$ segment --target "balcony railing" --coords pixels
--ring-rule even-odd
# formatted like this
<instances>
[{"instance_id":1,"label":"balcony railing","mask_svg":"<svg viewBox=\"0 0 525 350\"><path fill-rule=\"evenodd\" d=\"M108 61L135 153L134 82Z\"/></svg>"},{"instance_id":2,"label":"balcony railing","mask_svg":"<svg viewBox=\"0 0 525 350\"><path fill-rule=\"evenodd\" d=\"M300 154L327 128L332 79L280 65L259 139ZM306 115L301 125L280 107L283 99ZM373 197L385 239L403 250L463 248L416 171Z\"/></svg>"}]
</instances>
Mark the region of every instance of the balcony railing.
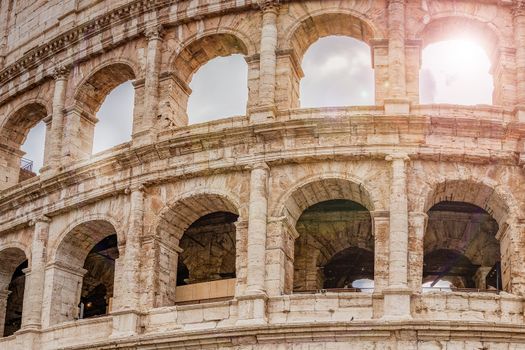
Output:
<instances>
[{"instance_id":1,"label":"balcony railing","mask_svg":"<svg viewBox=\"0 0 525 350\"><path fill-rule=\"evenodd\" d=\"M21 158L20 163L20 168L23 170L31 172L33 171L33 161L29 159L23 158Z\"/></svg>"}]
</instances>

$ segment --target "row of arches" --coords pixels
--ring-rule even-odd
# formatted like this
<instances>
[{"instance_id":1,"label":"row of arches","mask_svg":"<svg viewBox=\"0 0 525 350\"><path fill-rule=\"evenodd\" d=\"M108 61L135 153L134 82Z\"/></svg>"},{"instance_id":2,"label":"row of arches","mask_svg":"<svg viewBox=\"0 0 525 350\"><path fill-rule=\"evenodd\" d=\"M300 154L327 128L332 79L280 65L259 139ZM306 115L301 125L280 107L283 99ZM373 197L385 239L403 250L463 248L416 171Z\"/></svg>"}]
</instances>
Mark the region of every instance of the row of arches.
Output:
<instances>
[{"instance_id":1,"label":"row of arches","mask_svg":"<svg viewBox=\"0 0 525 350\"><path fill-rule=\"evenodd\" d=\"M377 232L376 205L365 187L352 181L336 178L328 178L307 183L293 190L283 203L281 211L297 232L292 251L292 287L284 293L314 293L320 290L371 291L385 284L385 246ZM222 194L201 193L189 196L167 206L158 216L155 231L158 240L162 242L153 271L155 282L148 286L159 298L153 305L165 306L183 303L197 303L235 297L235 290L211 290L208 284L224 280L234 286L245 283L247 270L240 257L246 254L246 232L242 224L247 218L237 202ZM409 253L422 256L411 269L418 273L417 278L412 274L411 286L416 291L445 285L448 289L494 291L504 290L510 277L504 271L509 257L502 253L498 236L500 215L497 208L503 209L501 201L489 188L477 184L449 183L446 187L437 189L433 200L427 203L428 220L421 245ZM100 218L83 222L67 231L56 247L51 249L50 258L57 268L45 276L61 283L60 291L53 286L49 296L55 315L52 324L74 319L100 316L111 313L114 298L118 298L119 289L126 288L119 279L124 267L119 254L125 233L119 231L112 222ZM9 248L0 251L3 264L0 272L3 307L3 335L10 335L21 327L24 297L24 274L28 258L22 249ZM453 193L466 185L473 190L469 193Z\"/></svg>"},{"instance_id":2,"label":"row of arches","mask_svg":"<svg viewBox=\"0 0 525 350\"><path fill-rule=\"evenodd\" d=\"M337 14L329 13L316 16L296 27L290 40L295 54L302 65L296 81L297 87L287 87L297 91L297 102L290 102L292 107L321 107L347 105L373 105L384 92L384 77L373 73L377 68L372 58L379 55L372 46L378 31L363 19L346 13ZM245 37L229 33L208 35L192 40L186 47L171 54L170 64L178 69L175 74L161 73L159 90L160 96L158 125L162 128L172 120L178 125L189 122L200 122L231 115L246 115L246 109L257 90L249 61L243 59L253 53L253 44L248 44ZM143 97L142 86L131 82L143 79L137 64L123 60L112 64L104 64L79 82L72 94L74 101L67 106L68 114L76 114L77 137L64 146L63 154L83 158L131 139L131 135L139 123L136 119L144 112L143 107L136 108ZM467 103L490 103L493 85L489 70L491 56L499 39L495 34L480 36L480 46L458 43L448 47L436 43L453 37L451 31L440 30L452 21L455 28L460 28L459 20L442 19L434 22L425 30L423 60L420 83L421 102L456 102L459 95ZM51 112L49 104L36 102L24 106L12 114L3 128L3 140L18 155L22 149L35 164L34 169L49 161L44 155L46 127L49 134ZM477 29L470 32L486 34L487 29L481 25L471 25L472 20L465 20L466 27ZM465 77L464 71L475 66L479 71L469 70L467 76L471 83L457 85L457 81ZM18 165L10 176L24 180L27 174L18 173ZM442 64L434 72L426 63ZM448 60L455 52L460 58L460 62ZM309 30L313 20L316 31ZM14 157L11 162L18 163L20 158ZM37 132L29 133L38 124ZM471 62L484 62L477 66ZM99 127L93 127L100 120ZM480 84L480 76L484 82Z\"/></svg>"}]
</instances>

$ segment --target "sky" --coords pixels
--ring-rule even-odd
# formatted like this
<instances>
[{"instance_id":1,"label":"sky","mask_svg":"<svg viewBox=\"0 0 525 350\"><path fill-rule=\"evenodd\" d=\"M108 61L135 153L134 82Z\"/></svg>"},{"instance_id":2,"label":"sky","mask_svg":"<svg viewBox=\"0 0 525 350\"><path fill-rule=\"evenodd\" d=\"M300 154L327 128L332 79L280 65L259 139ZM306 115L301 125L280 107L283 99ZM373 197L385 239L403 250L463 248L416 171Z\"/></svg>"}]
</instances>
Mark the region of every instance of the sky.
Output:
<instances>
[{"instance_id":1,"label":"sky","mask_svg":"<svg viewBox=\"0 0 525 350\"><path fill-rule=\"evenodd\" d=\"M371 57L370 48L364 43L349 37L331 36L320 39L309 48L303 57L302 66L305 75L300 84L300 102L302 108L357 105L374 105L374 73L371 67ZM468 105L481 104L492 104L492 77L489 73L490 61L482 48L473 42L457 40L450 40L429 45L423 50L422 65L420 72L420 100L421 104L436 103L448 103ZM194 75L190 85L192 92L188 102L188 113L190 125L221 118L245 114L248 93L247 82L247 65L242 55L233 55L228 57L220 57L212 60L200 68ZM114 89L107 97L97 114L98 122L95 129L93 152L94 154L130 140L131 134L134 92L131 83L127 82ZM38 171L42 165L45 134L45 126L42 121L30 131L22 149L27 154L23 157L33 160L34 164L33 169Z\"/></svg>"}]
</instances>

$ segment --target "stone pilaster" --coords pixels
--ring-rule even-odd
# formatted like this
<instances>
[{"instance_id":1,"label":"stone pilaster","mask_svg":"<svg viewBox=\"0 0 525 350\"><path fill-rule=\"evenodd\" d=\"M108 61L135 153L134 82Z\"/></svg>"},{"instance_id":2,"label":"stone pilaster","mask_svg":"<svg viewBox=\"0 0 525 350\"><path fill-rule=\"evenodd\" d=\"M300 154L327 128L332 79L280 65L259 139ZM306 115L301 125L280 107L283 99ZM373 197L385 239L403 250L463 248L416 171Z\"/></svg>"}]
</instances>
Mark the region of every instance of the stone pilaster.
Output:
<instances>
[{"instance_id":1,"label":"stone pilaster","mask_svg":"<svg viewBox=\"0 0 525 350\"><path fill-rule=\"evenodd\" d=\"M42 216L33 221L34 229L31 250L31 266L25 271L26 279L26 286L24 290L24 295L22 319L22 329L38 329L41 327L43 298L45 279L46 249L49 233L50 220L47 216Z\"/></svg>"},{"instance_id":2,"label":"stone pilaster","mask_svg":"<svg viewBox=\"0 0 525 350\"><path fill-rule=\"evenodd\" d=\"M155 26L150 28L146 29L145 34L148 42L147 49L145 73L144 98L144 110L142 122L140 126L140 133L147 135L146 140L152 142L156 135L156 121L159 110L159 83L161 56L161 47L163 40L163 30L161 26Z\"/></svg>"},{"instance_id":3,"label":"stone pilaster","mask_svg":"<svg viewBox=\"0 0 525 350\"><path fill-rule=\"evenodd\" d=\"M12 293L8 290L0 290L0 335L3 336L4 332L6 313L7 305L7 301L10 293Z\"/></svg>"},{"instance_id":4,"label":"stone pilaster","mask_svg":"<svg viewBox=\"0 0 525 350\"><path fill-rule=\"evenodd\" d=\"M408 283L409 287L412 291L417 293L421 292L423 272L424 254L424 238L428 221L428 214L421 212L409 212L409 226L408 230L409 234L408 241L408 245L409 249L408 254Z\"/></svg>"},{"instance_id":5,"label":"stone pilaster","mask_svg":"<svg viewBox=\"0 0 525 350\"><path fill-rule=\"evenodd\" d=\"M405 42L406 38L405 31L405 0L389 0L388 9L388 27L389 31L388 46L388 68L389 72L388 76L389 88L389 92L388 97L385 101L385 113L390 114L409 114L409 102L407 97L406 74L406 53Z\"/></svg>"},{"instance_id":6,"label":"stone pilaster","mask_svg":"<svg viewBox=\"0 0 525 350\"><path fill-rule=\"evenodd\" d=\"M50 134L51 138L49 143L50 147L48 156L49 164L44 170L47 168L54 171L59 170L62 162L62 149L64 128L65 110L65 102L67 85L67 81L69 73L69 69L62 67L57 67L54 74L55 84L53 98L53 109L52 113Z\"/></svg>"},{"instance_id":7,"label":"stone pilaster","mask_svg":"<svg viewBox=\"0 0 525 350\"><path fill-rule=\"evenodd\" d=\"M389 248L388 244L389 240L389 227L390 221L388 212L377 211L375 212L371 212L374 238L374 293L381 293L388 285L388 268L387 268L389 261Z\"/></svg>"},{"instance_id":8,"label":"stone pilaster","mask_svg":"<svg viewBox=\"0 0 525 350\"><path fill-rule=\"evenodd\" d=\"M514 7L513 12L514 38L516 50L515 59L516 62L515 66L516 72L517 94L516 98L517 108L517 115L519 121L525 122L525 1L521 0L517 0Z\"/></svg>"},{"instance_id":9,"label":"stone pilaster","mask_svg":"<svg viewBox=\"0 0 525 350\"><path fill-rule=\"evenodd\" d=\"M407 174L406 163L409 159L407 155L403 154L395 154L385 158L392 163L392 175L390 197L389 260L389 270L388 287L384 289L384 318L403 319L410 318L410 298L411 292L407 285L408 273L408 209L407 186Z\"/></svg>"},{"instance_id":10,"label":"stone pilaster","mask_svg":"<svg viewBox=\"0 0 525 350\"><path fill-rule=\"evenodd\" d=\"M525 244L522 238L525 233L525 224L516 222L514 222L501 224L496 237L500 243L501 259L502 289L506 292L523 296L525 295L525 272L523 266L523 253Z\"/></svg>"},{"instance_id":11,"label":"stone pilaster","mask_svg":"<svg viewBox=\"0 0 525 350\"><path fill-rule=\"evenodd\" d=\"M255 122L262 122L269 118L274 118L275 112L276 67L277 58L276 54L278 33L277 35L277 20L279 8L279 0L260 0L259 5L262 11L262 22L261 39L260 58L259 81L259 93L257 106L254 110L250 111L251 120Z\"/></svg>"},{"instance_id":12,"label":"stone pilaster","mask_svg":"<svg viewBox=\"0 0 525 350\"><path fill-rule=\"evenodd\" d=\"M266 301L267 297L265 284L266 266L266 242L267 230L268 190L269 168L263 161L253 166L251 171L250 186L250 195L248 220L247 267L247 287L243 296L238 297L239 301L239 316L240 322L259 323L266 323Z\"/></svg>"},{"instance_id":13,"label":"stone pilaster","mask_svg":"<svg viewBox=\"0 0 525 350\"><path fill-rule=\"evenodd\" d=\"M145 186L139 185L127 190L130 196L130 211L128 219L129 223L125 246L125 252L123 258L123 264L119 264L121 268L121 272L118 280L119 284L115 286L116 295L113 316L113 336L118 337L136 335L138 332L140 317L140 287L139 278L141 255L141 246L140 244L143 231L144 205L144 198Z\"/></svg>"}]
</instances>

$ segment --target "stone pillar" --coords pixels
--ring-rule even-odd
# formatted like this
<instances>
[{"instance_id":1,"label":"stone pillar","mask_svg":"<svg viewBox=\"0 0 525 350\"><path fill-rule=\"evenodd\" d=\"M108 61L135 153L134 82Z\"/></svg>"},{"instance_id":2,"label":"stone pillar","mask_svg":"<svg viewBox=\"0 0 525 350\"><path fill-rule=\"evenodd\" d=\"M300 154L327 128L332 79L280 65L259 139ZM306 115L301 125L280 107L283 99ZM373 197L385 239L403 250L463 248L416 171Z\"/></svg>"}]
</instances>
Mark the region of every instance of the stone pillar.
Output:
<instances>
[{"instance_id":1,"label":"stone pillar","mask_svg":"<svg viewBox=\"0 0 525 350\"><path fill-rule=\"evenodd\" d=\"M279 8L279 0L259 0L258 3L262 10L262 25L261 36L259 80L259 92L258 105L254 110L250 112L250 119L254 122L263 122L269 118L275 117L275 100L276 78L276 60L277 40L278 36L277 31L277 19Z\"/></svg>"},{"instance_id":2,"label":"stone pillar","mask_svg":"<svg viewBox=\"0 0 525 350\"><path fill-rule=\"evenodd\" d=\"M46 250L49 233L50 218L43 216L33 221L34 230L31 249L31 266L25 271L26 279L26 283L24 291L24 295L22 319L22 329L37 329L41 328L43 296L45 277Z\"/></svg>"},{"instance_id":3,"label":"stone pillar","mask_svg":"<svg viewBox=\"0 0 525 350\"><path fill-rule=\"evenodd\" d=\"M293 292L294 266L294 244L299 235L291 223L288 217L285 216L281 217L273 217L268 219L268 228L266 250L266 291L269 296L278 296L284 294L289 294Z\"/></svg>"},{"instance_id":4,"label":"stone pillar","mask_svg":"<svg viewBox=\"0 0 525 350\"><path fill-rule=\"evenodd\" d=\"M370 213L372 218L372 226L374 237L374 293L382 293L383 289L388 286L388 279L389 249L389 227L390 221L388 212L377 211Z\"/></svg>"},{"instance_id":5,"label":"stone pillar","mask_svg":"<svg viewBox=\"0 0 525 350\"><path fill-rule=\"evenodd\" d=\"M44 295L42 305L42 327L45 328L67 321L78 319L79 315L79 304L81 295L83 278L87 271L83 268L70 266L63 262L56 262L47 265L45 271L45 280Z\"/></svg>"},{"instance_id":6,"label":"stone pillar","mask_svg":"<svg viewBox=\"0 0 525 350\"><path fill-rule=\"evenodd\" d=\"M62 151L63 137L65 113L65 102L67 85L67 81L70 70L63 67L57 67L54 74L55 83L53 99L50 138L49 144L50 148L47 156L46 157L49 161L48 167L44 168L44 172L47 168L53 171L59 170L62 162Z\"/></svg>"},{"instance_id":7,"label":"stone pillar","mask_svg":"<svg viewBox=\"0 0 525 350\"><path fill-rule=\"evenodd\" d=\"M388 55L388 40L374 40L370 43L372 54L372 66L374 70L375 82L375 105L381 105L385 104L385 99L387 99L389 94L389 78Z\"/></svg>"},{"instance_id":8,"label":"stone pillar","mask_svg":"<svg viewBox=\"0 0 525 350\"><path fill-rule=\"evenodd\" d=\"M422 47L422 40L407 40L405 46L406 68L406 95L408 100L410 104L419 104L419 87L420 81L419 79L420 75Z\"/></svg>"},{"instance_id":9,"label":"stone pillar","mask_svg":"<svg viewBox=\"0 0 525 350\"><path fill-rule=\"evenodd\" d=\"M156 122L159 109L159 81L161 58L161 47L163 40L163 30L161 26L155 26L146 29L145 34L148 40L145 73L144 100L144 110L142 122L140 128L140 133L147 135L146 142L152 142L156 136Z\"/></svg>"},{"instance_id":10,"label":"stone pillar","mask_svg":"<svg viewBox=\"0 0 525 350\"><path fill-rule=\"evenodd\" d=\"M236 232L236 279L235 296L241 296L245 294L247 286L247 268L248 254L247 250L248 240L248 222L245 220L239 221L239 220L235 222Z\"/></svg>"},{"instance_id":11,"label":"stone pillar","mask_svg":"<svg viewBox=\"0 0 525 350\"><path fill-rule=\"evenodd\" d=\"M385 114L409 114L409 102L407 98L406 82L405 29L405 0L389 0L388 11L388 31L389 35L388 42L388 66L389 72L388 76L389 88L389 92L388 97L385 101Z\"/></svg>"},{"instance_id":12,"label":"stone pillar","mask_svg":"<svg viewBox=\"0 0 525 350\"><path fill-rule=\"evenodd\" d=\"M501 259L502 289L507 292L510 293L523 296L525 295L525 272L523 252L525 248L525 244L522 237L525 235L525 224L513 222L501 224L496 237L500 243Z\"/></svg>"},{"instance_id":13,"label":"stone pillar","mask_svg":"<svg viewBox=\"0 0 525 350\"><path fill-rule=\"evenodd\" d=\"M512 106L516 105L516 92L517 87L516 72L516 49L512 47L502 47L500 46L493 56L492 59L491 73L494 81L494 89L492 97L492 104L500 106Z\"/></svg>"},{"instance_id":14,"label":"stone pillar","mask_svg":"<svg viewBox=\"0 0 525 350\"><path fill-rule=\"evenodd\" d=\"M423 265L424 261L424 237L428 220L428 214L421 212L411 212L409 215L409 225L408 232L409 230L408 245L409 249L408 256L408 282L409 288L414 292L419 294L422 290Z\"/></svg>"},{"instance_id":15,"label":"stone pillar","mask_svg":"<svg viewBox=\"0 0 525 350\"><path fill-rule=\"evenodd\" d=\"M267 297L265 285L266 263L267 209L269 168L264 161L255 165L251 170L250 187L250 195L248 220L247 267L247 287L243 296L239 297L239 321L251 323L266 323L266 301Z\"/></svg>"},{"instance_id":16,"label":"stone pillar","mask_svg":"<svg viewBox=\"0 0 525 350\"><path fill-rule=\"evenodd\" d=\"M516 51L516 63L515 65L516 69L517 109L518 120L524 122L525 122L525 1L521 0L516 0L513 12L514 36Z\"/></svg>"},{"instance_id":17,"label":"stone pillar","mask_svg":"<svg viewBox=\"0 0 525 350\"><path fill-rule=\"evenodd\" d=\"M392 163L392 176L390 194L389 262L388 271L389 269L388 287L384 289L384 318L403 319L410 318L410 300L411 292L407 285L408 271L408 209L407 184L406 163L409 159L407 155L403 154L395 154L385 158Z\"/></svg>"},{"instance_id":18,"label":"stone pillar","mask_svg":"<svg viewBox=\"0 0 525 350\"><path fill-rule=\"evenodd\" d=\"M7 302L9 295L11 292L8 290L0 290L0 336L3 336L4 332L5 322L7 307Z\"/></svg>"},{"instance_id":19,"label":"stone pillar","mask_svg":"<svg viewBox=\"0 0 525 350\"><path fill-rule=\"evenodd\" d=\"M140 242L143 235L144 201L144 186L140 185L127 191L130 195L130 211L128 219L129 223L125 246L125 253L122 260L121 271L120 275L118 279L120 285L115 285L114 311L112 311L113 319L113 337L131 336L137 334L139 329L140 313L140 288L139 277L141 257L141 246Z\"/></svg>"}]
</instances>

